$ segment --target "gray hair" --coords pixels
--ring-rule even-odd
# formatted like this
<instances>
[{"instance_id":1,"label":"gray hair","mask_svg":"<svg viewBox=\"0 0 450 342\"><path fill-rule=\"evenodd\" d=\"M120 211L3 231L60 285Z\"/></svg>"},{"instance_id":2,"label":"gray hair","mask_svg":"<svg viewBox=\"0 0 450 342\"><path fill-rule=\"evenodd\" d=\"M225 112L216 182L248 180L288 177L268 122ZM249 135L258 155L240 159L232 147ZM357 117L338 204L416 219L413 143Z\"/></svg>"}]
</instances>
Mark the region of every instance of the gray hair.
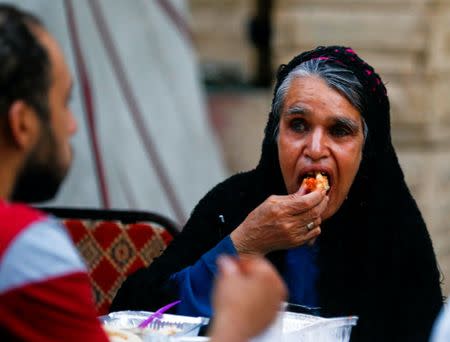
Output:
<instances>
[{"instance_id":1,"label":"gray hair","mask_svg":"<svg viewBox=\"0 0 450 342\"><path fill-rule=\"evenodd\" d=\"M325 81L329 87L337 91L341 94L358 110L361 115L363 123L363 129L364 139L366 139L368 132L367 124L362 116L365 111L363 96L363 86L351 70L337 64L331 63L327 60L315 59L311 59L300 64L291 71L283 81L276 91L272 109L276 125L274 132L274 139L276 140L278 136L280 117L286 94L292 82L295 78L313 76L319 77Z\"/></svg>"}]
</instances>

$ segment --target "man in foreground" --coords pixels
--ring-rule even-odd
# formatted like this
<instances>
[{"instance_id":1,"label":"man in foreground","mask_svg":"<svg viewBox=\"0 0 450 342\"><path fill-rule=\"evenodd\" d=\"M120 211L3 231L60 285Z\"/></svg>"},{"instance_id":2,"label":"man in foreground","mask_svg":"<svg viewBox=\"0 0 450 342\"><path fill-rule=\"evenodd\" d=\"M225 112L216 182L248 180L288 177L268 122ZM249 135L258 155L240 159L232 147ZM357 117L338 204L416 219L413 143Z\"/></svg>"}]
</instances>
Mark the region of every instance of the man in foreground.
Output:
<instances>
[{"instance_id":1,"label":"man in foreground","mask_svg":"<svg viewBox=\"0 0 450 342\"><path fill-rule=\"evenodd\" d=\"M6 5L0 5L0 284L0 340L43 341L106 341L107 337L96 317L89 280L83 263L64 228L54 219L22 203L50 200L55 195L69 168L73 156L69 140L76 131L76 121L69 107L72 79L60 47L35 16ZM233 341L244 341L258 333L273 320L280 302L285 296L284 286L275 271L262 260L241 261L225 259L219 267L223 272L216 294L218 319L213 328L213 341L226 341L230 319L241 317L232 328L240 335ZM243 286L253 290L245 294L239 289ZM257 266L247 270L249 264Z\"/></svg>"},{"instance_id":2,"label":"man in foreground","mask_svg":"<svg viewBox=\"0 0 450 342\"><path fill-rule=\"evenodd\" d=\"M69 140L76 130L76 122L69 108L72 80L60 47L35 16L3 4L0 9L0 227L0 334L3 340L23 340L34 341L69 340L73 341L92 340L101 341L108 340L97 320L90 286L84 265L64 228L55 220L28 206L11 202L36 202L50 199L54 196L70 165L72 152Z\"/></svg>"}]
</instances>

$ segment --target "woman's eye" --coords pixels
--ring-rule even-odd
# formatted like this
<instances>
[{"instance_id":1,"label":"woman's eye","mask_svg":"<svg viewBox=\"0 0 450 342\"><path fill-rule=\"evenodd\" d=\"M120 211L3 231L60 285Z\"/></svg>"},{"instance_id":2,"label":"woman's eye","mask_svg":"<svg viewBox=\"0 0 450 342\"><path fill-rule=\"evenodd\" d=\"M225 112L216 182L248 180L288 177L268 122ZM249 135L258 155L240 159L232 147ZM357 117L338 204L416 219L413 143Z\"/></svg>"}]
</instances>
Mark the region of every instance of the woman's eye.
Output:
<instances>
[{"instance_id":1,"label":"woman's eye","mask_svg":"<svg viewBox=\"0 0 450 342\"><path fill-rule=\"evenodd\" d=\"M339 137L343 137L352 134L352 130L349 128L345 126L341 125L337 125L332 127L331 127L330 131L333 136Z\"/></svg>"},{"instance_id":2,"label":"woman's eye","mask_svg":"<svg viewBox=\"0 0 450 342\"><path fill-rule=\"evenodd\" d=\"M298 132L302 132L306 130L306 124L304 120L302 119L292 119L290 123L290 128L295 131Z\"/></svg>"}]
</instances>

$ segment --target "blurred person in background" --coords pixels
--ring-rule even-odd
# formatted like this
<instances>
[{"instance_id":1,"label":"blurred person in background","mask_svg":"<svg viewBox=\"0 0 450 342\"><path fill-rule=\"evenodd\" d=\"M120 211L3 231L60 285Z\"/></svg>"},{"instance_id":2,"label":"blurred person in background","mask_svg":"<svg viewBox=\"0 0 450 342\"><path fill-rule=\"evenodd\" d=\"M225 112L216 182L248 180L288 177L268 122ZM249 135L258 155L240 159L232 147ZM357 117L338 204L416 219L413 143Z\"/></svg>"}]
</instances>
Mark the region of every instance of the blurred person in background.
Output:
<instances>
[{"instance_id":1,"label":"blurred person in background","mask_svg":"<svg viewBox=\"0 0 450 342\"><path fill-rule=\"evenodd\" d=\"M349 47L327 46L304 52L279 69L259 163L255 169L235 175L213 188L197 205L182 232L153 264L132 274L119 290L111 309L154 309L176 298L182 300L177 313L212 316L211 291L217 269L215 265L217 255L264 255L275 265L287 284L290 302L320 309L322 316L359 315L358 325L352 330L352 341L427 341L434 320L442 305L440 276L432 243L423 218L407 186L391 140L390 123L390 107L386 89L379 75ZM310 181L325 178L329 186L309 188Z\"/></svg>"},{"instance_id":2,"label":"blurred person in background","mask_svg":"<svg viewBox=\"0 0 450 342\"><path fill-rule=\"evenodd\" d=\"M69 140L76 131L77 125L69 106L72 83L72 78L59 45L34 15L7 5L0 5L0 223L0 341L106 341L107 337L97 319L89 279L84 265L64 227L55 219L23 203L48 200L55 195L70 166L73 155ZM245 341L261 332L274 318L285 296L285 287L273 267L258 257L244 261L225 259L220 262L221 276L217 284L216 305L219 315L212 330L212 340L217 342L226 341L233 331L233 341ZM240 293L238 288L252 288L252 295ZM231 328L229 324L236 319Z\"/></svg>"}]
</instances>

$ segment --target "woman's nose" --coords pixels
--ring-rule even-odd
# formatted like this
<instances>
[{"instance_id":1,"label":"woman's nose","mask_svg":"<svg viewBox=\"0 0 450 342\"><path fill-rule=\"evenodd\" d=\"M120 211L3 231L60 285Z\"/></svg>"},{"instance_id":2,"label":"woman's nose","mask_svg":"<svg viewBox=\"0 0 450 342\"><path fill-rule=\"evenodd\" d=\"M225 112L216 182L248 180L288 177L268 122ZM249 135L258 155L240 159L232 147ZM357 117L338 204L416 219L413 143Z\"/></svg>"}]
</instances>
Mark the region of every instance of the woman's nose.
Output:
<instances>
[{"instance_id":1,"label":"woman's nose","mask_svg":"<svg viewBox=\"0 0 450 342\"><path fill-rule=\"evenodd\" d=\"M311 132L308 138L307 145L305 151L306 156L313 160L318 160L329 156L329 147L327 141L326 136L322 130L316 130Z\"/></svg>"}]
</instances>

